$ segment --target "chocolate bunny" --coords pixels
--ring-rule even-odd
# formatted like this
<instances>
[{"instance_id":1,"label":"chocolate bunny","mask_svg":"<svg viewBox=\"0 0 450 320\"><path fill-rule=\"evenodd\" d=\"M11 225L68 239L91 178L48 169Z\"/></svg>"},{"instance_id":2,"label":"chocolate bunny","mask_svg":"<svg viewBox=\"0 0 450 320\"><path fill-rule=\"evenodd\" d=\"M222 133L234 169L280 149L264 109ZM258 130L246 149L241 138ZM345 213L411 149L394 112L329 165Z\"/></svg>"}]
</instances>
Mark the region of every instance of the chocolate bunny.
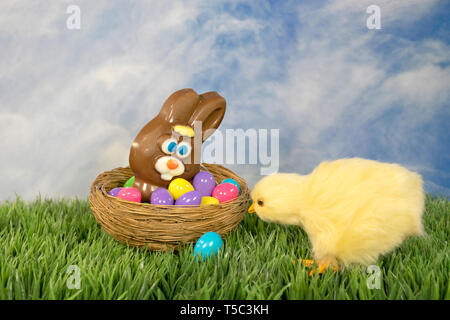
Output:
<instances>
[{"instance_id":1,"label":"chocolate bunny","mask_svg":"<svg viewBox=\"0 0 450 320\"><path fill-rule=\"evenodd\" d=\"M130 151L129 163L135 177L133 187L137 188L142 194L142 202L149 202L151 194L156 188L161 187L167 188L172 178L183 178L190 181L200 169L200 162L201 144L217 129L223 119L226 107L226 100L216 92L209 92L198 95L193 89L182 89L171 94L164 103L158 115L144 126L133 141ZM201 121L201 137L194 136L194 121ZM198 145L194 146L194 140Z\"/></svg>"}]
</instances>

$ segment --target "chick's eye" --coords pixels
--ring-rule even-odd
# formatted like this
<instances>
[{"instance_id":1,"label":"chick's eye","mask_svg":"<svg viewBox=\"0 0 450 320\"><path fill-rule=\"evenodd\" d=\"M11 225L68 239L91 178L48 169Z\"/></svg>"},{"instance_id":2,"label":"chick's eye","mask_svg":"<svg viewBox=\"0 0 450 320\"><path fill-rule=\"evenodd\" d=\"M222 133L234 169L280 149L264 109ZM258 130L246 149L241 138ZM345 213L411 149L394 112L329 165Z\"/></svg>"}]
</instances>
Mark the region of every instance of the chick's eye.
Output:
<instances>
[{"instance_id":1,"label":"chick's eye","mask_svg":"<svg viewBox=\"0 0 450 320\"><path fill-rule=\"evenodd\" d=\"M264 202L262 200L258 200L257 202L259 206L264 206Z\"/></svg>"},{"instance_id":2,"label":"chick's eye","mask_svg":"<svg viewBox=\"0 0 450 320\"><path fill-rule=\"evenodd\" d=\"M165 140L162 145L161 147L163 152L167 154L169 154L173 153L176 149L177 145L177 141L175 139L171 138L170 138L166 140Z\"/></svg>"}]
</instances>

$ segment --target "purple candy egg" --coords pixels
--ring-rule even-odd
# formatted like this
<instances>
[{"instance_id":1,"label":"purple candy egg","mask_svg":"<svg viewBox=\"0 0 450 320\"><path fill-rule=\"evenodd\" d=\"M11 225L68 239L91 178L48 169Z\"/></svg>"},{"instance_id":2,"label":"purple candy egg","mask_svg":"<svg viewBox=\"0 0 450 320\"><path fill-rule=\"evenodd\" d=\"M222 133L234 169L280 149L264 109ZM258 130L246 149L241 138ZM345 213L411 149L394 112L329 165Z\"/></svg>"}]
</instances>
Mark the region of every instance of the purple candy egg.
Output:
<instances>
[{"instance_id":1,"label":"purple candy egg","mask_svg":"<svg viewBox=\"0 0 450 320\"><path fill-rule=\"evenodd\" d=\"M199 192L202 196L211 196L213 190L215 186L215 181L214 176L210 173L206 171L199 171L195 176L193 180L193 186L195 190Z\"/></svg>"},{"instance_id":2,"label":"purple candy egg","mask_svg":"<svg viewBox=\"0 0 450 320\"><path fill-rule=\"evenodd\" d=\"M120 187L116 187L118 188L115 188L109 191L108 194L114 197L116 197L118 193L119 193L122 188Z\"/></svg>"},{"instance_id":3,"label":"purple candy egg","mask_svg":"<svg viewBox=\"0 0 450 320\"><path fill-rule=\"evenodd\" d=\"M151 204L160 205L172 205L174 204L174 200L172 195L171 194L167 189L163 188L157 188L152 192L150 202Z\"/></svg>"},{"instance_id":4,"label":"purple candy egg","mask_svg":"<svg viewBox=\"0 0 450 320\"><path fill-rule=\"evenodd\" d=\"M202 195L197 191L191 191L186 193L181 196L176 200L175 205L200 205L201 203Z\"/></svg>"}]
</instances>

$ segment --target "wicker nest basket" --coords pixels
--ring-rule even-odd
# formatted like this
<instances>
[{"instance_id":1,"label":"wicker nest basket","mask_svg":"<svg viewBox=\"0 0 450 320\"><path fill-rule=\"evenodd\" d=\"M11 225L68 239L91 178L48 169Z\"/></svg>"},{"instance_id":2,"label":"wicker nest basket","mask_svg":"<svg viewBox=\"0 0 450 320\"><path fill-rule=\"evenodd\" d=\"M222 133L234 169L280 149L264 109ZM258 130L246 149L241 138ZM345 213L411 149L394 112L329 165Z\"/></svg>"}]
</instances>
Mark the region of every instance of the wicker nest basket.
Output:
<instances>
[{"instance_id":1,"label":"wicker nest basket","mask_svg":"<svg viewBox=\"0 0 450 320\"><path fill-rule=\"evenodd\" d=\"M250 191L245 181L229 169L219 165L211 164L202 164L202 170L206 170L213 174L217 182L227 178L234 178L240 185L240 195L231 202L204 207L174 206L166 206L132 202L113 197L107 194L111 189L123 185L133 174L129 167L116 169L102 173L94 181L91 186L89 200L92 211L97 221L107 233L122 243L133 246L146 247L151 250L167 251L168 250L177 249L180 245L197 240L201 235L209 231L214 231L223 236L237 227L247 211Z\"/></svg>"}]
</instances>

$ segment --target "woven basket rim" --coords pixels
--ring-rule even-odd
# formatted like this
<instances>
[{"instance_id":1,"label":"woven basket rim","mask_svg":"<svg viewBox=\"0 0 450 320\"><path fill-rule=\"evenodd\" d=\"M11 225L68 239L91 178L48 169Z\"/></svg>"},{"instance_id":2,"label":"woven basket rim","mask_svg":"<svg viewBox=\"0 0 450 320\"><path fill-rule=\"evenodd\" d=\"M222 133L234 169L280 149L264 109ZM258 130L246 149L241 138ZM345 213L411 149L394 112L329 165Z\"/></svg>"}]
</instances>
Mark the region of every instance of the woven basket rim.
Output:
<instances>
[{"instance_id":1,"label":"woven basket rim","mask_svg":"<svg viewBox=\"0 0 450 320\"><path fill-rule=\"evenodd\" d=\"M176 249L181 244L189 243L195 240L205 232L212 231L219 233L222 237L236 228L243 218L248 207L250 190L245 180L229 169L217 164L210 164L202 163L202 170L210 171L215 177L218 183L225 178L234 178L240 186L240 193L238 197L229 202L205 207L195 206L156 205L145 203L131 202L111 196L107 193L114 187L120 187L132 174L130 167L119 167L99 174L91 185L89 200L93 214L97 221L106 232L119 241L134 246L144 246L152 250L161 250Z\"/></svg>"}]
</instances>

